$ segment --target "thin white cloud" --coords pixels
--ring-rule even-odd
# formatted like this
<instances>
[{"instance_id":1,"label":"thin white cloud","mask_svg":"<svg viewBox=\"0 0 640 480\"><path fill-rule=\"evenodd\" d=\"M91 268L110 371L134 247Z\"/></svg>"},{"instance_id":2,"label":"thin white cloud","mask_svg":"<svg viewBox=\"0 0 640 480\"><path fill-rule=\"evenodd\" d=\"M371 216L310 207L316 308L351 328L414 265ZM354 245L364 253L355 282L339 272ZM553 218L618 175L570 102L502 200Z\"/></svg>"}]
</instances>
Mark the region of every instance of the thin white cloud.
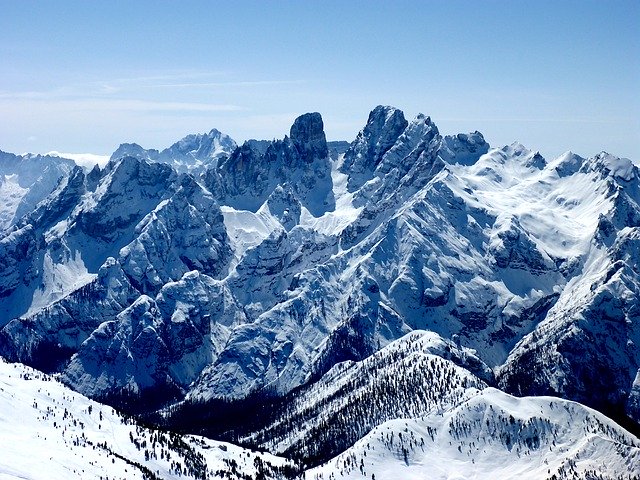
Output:
<instances>
[{"instance_id":1,"label":"thin white cloud","mask_svg":"<svg viewBox=\"0 0 640 480\"><path fill-rule=\"evenodd\" d=\"M219 112L242 111L247 109L238 105L226 104L218 104L187 102L173 102L153 101L131 100L122 100L118 99L110 100L103 100L101 99L96 101L104 108L116 110L139 111L153 111L176 112Z\"/></svg>"},{"instance_id":2,"label":"thin white cloud","mask_svg":"<svg viewBox=\"0 0 640 480\"><path fill-rule=\"evenodd\" d=\"M222 104L191 102L171 102L128 99L94 98L66 99L46 99L39 97L16 97L0 95L0 107L4 106L8 111L12 108L28 108L30 103L33 108L56 109L60 111L74 111L81 110L89 112L112 111L141 112L194 112L225 112L244 111L248 108L231 104Z\"/></svg>"},{"instance_id":3,"label":"thin white cloud","mask_svg":"<svg viewBox=\"0 0 640 480\"><path fill-rule=\"evenodd\" d=\"M562 123L566 124L573 123L589 123L598 124L617 123L631 121L631 118L619 118L597 117L551 117L529 118L525 117L497 118L466 118L460 117L456 118L442 117L437 117L436 122L475 122L479 124L486 123Z\"/></svg>"},{"instance_id":4,"label":"thin white cloud","mask_svg":"<svg viewBox=\"0 0 640 480\"><path fill-rule=\"evenodd\" d=\"M27 100L34 99L40 99L49 98L52 92L38 91L30 91L16 92L0 91L0 99L23 99Z\"/></svg>"},{"instance_id":5,"label":"thin white cloud","mask_svg":"<svg viewBox=\"0 0 640 480\"><path fill-rule=\"evenodd\" d=\"M97 97L118 97L133 96L149 89L181 89L214 88L218 89L239 87L244 88L304 84L304 80L260 80L216 81L188 81L206 78L218 77L227 74L223 72L192 72L172 74L109 79L64 85L46 90L14 91L0 90L0 99L32 100L43 99L81 99Z\"/></svg>"},{"instance_id":6,"label":"thin white cloud","mask_svg":"<svg viewBox=\"0 0 640 480\"><path fill-rule=\"evenodd\" d=\"M164 82L193 79L226 76L231 75L231 72L227 71L183 71L179 72L169 73L164 74L127 77L122 77L108 80L108 83L135 83L139 84L160 81Z\"/></svg>"},{"instance_id":7,"label":"thin white cloud","mask_svg":"<svg viewBox=\"0 0 640 480\"><path fill-rule=\"evenodd\" d=\"M268 86L289 85L302 84L306 82L300 80L267 80L263 81L242 81L220 82L203 82L181 83L166 83L154 85L150 85L150 87L159 88L213 88L236 87L251 87Z\"/></svg>"},{"instance_id":8,"label":"thin white cloud","mask_svg":"<svg viewBox=\"0 0 640 480\"><path fill-rule=\"evenodd\" d=\"M72 83L45 90L14 91L8 90L0 90L0 98L25 99L79 98L95 96L105 96L134 91L154 87L159 82L168 84L178 82L184 82L206 79L218 78L222 76L228 76L230 72L216 71L198 72L190 71L188 72L178 72L159 75L149 75L103 79L91 81Z\"/></svg>"}]
</instances>

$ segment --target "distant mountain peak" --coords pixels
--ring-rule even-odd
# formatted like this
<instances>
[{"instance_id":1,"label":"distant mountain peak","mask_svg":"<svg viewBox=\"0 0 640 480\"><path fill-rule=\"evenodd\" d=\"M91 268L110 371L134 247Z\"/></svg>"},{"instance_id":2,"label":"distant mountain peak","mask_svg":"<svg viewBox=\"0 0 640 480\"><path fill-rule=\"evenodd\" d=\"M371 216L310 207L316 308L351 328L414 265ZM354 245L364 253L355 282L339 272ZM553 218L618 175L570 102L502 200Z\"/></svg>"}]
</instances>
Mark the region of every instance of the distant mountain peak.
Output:
<instances>
[{"instance_id":1,"label":"distant mountain peak","mask_svg":"<svg viewBox=\"0 0 640 480\"><path fill-rule=\"evenodd\" d=\"M603 176L609 176L615 179L629 182L639 178L639 169L630 159L617 157L608 153L603 151L587 161L583 166L583 170L588 170L600 172Z\"/></svg>"},{"instance_id":2,"label":"distant mountain peak","mask_svg":"<svg viewBox=\"0 0 640 480\"><path fill-rule=\"evenodd\" d=\"M207 133L189 134L162 151L154 149L146 149L135 143L122 143L111 156L111 160L116 160L125 156L130 156L156 162L167 163L180 173L187 172L195 174L201 174L209 168L217 165L218 160L231 154L237 147L235 141L225 134L214 128Z\"/></svg>"}]
</instances>

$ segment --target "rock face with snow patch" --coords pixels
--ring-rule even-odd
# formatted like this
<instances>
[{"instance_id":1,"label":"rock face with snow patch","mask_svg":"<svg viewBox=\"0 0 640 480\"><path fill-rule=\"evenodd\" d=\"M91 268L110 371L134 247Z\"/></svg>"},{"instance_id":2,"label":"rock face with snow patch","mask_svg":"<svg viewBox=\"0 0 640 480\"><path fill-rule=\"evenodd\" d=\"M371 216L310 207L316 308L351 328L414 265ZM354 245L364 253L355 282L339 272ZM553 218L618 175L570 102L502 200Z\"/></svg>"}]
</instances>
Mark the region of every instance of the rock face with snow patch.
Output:
<instances>
[{"instance_id":1,"label":"rock face with snow patch","mask_svg":"<svg viewBox=\"0 0 640 480\"><path fill-rule=\"evenodd\" d=\"M180 281L167 283L154 299L143 294L114 318L101 324L82 344L63 372L62 379L79 391L92 397L123 401L133 398L142 398L150 405L159 405L172 398L180 398L195 379L218 355L227 341L232 327L246 322L246 317L241 308L224 285L203 274L193 271L184 275Z\"/></svg>"},{"instance_id":2,"label":"rock face with snow patch","mask_svg":"<svg viewBox=\"0 0 640 480\"><path fill-rule=\"evenodd\" d=\"M150 165L131 156L108 165L99 185L92 192L87 185L87 178L78 167L23 221L28 224L7 236L0 242L15 253L6 257L14 263L8 267L14 274L2 282L5 290L0 302L3 316L0 323L8 324L2 332L1 351L8 358L31 363L49 371L68 358L100 323L121 311L140 293L112 258L121 247L132 241L135 224L169 193L176 174L169 168L159 164Z\"/></svg>"},{"instance_id":3,"label":"rock face with snow patch","mask_svg":"<svg viewBox=\"0 0 640 480\"><path fill-rule=\"evenodd\" d=\"M269 209L270 214L277 218L284 228L288 231L300 223L301 204L288 184L287 187L277 186L267 200L266 203Z\"/></svg>"},{"instance_id":4,"label":"rock face with snow patch","mask_svg":"<svg viewBox=\"0 0 640 480\"><path fill-rule=\"evenodd\" d=\"M135 300L140 294L131 284L115 259L109 257L100 269L95 279L58 301L44 308L11 321L0 331L0 349L4 357L12 361L17 361L29 364L46 372L57 372L66 365L70 358L100 324L113 318Z\"/></svg>"},{"instance_id":5,"label":"rock face with snow patch","mask_svg":"<svg viewBox=\"0 0 640 480\"><path fill-rule=\"evenodd\" d=\"M159 203L157 207L139 222L135 232L136 238L119 252L119 261L128 277L141 292L156 293L166 282L179 280L187 271L195 270L216 277L224 273L231 255L229 244L220 209L210 193L206 192L190 177L184 177L178 190L169 198Z\"/></svg>"}]
</instances>

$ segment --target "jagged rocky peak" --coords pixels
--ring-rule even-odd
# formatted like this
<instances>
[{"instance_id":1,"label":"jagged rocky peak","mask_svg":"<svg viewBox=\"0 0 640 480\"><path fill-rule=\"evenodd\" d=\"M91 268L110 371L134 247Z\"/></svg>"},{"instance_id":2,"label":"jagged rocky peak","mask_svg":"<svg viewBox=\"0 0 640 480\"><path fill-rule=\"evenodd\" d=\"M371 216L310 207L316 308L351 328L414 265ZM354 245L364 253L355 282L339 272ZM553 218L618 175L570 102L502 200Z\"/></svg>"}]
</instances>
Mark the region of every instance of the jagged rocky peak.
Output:
<instances>
[{"instance_id":1,"label":"jagged rocky peak","mask_svg":"<svg viewBox=\"0 0 640 480\"><path fill-rule=\"evenodd\" d=\"M549 167L555 170L555 171L559 177L565 177L570 176L578 172L581 168L585 160L585 159L571 151L567 151L549 163Z\"/></svg>"},{"instance_id":2,"label":"jagged rocky peak","mask_svg":"<svg viewBox=\"0 0 640 480\"><path fill-rule=\"evenodd\" d=\"M237 321L247 322L228 292L220 283L197 271L192 271L185 274L178 282L168 282L154 298L144 295L139 296L134 302L111 320L102 323L81 346L62 373L62 380L82 393L101 398L109 397L112 402L121 393L136 393L147 408L156 408L158 404L170 397L179 396L215 358L218 352L227 341L230 327ZM102 372L96 378L95 371Z\"/></svg>"},{"instance_id":3,"label":"jagged rocky peak","mask_svg":"<svg viewBox=\"0 0 640 480\"><path fill-rule=\"evenodd\" d=\"M23 216L30 213L38 203L48 196L56 187L61 179L73 169L75 163L71 160L49 155L44 156L31 154L17 155L0 151L0 232L8 230L19 222Z\"/></svg>"},{"instance_id":4,"label":"jagged rocky peak","mask_svg":"<svg viewBox=\"0 0 640 480\"><path fill-rule=\"evenodd\" d=\"M31 200L29 207L33 206L53 190L60 179L71 171L75 165L72 160L50 155L26 154L20 155L0 151L0 186L6 182L14 183L27 194L39 193L39 197L35 202Z\"/></svg>"},{"instance_id":5,"label":"jagged rocky peak","mask_svg":"<svg viewBox=\"0 0 640 480\"><path fill-rule=\"evenodd\" d=\"M253 150L254 150L260 154L264 154L273 141L267 140L263 140L249 139L243 143L243 147L244 146Z\"/></svg>"},{"instance_id":6,"label":"jagged rocky peak","mask_svg":"<svg viewBox=\"0 0 640 480\"><path fill-rule=\"evenodd\" d=\"M408 124L402 111L390 106L377 106L369 115L367 123L363 130L358 135L345 154L344 161L340 171L350 175L348 183L348 189L353 192L372 176L371 173L380 162L384 154L393 146Z\"/></svg>"},{"instance_id":7,"label":"jagged rocky peak","mask_svg":"<svg viewBox=\"0 0 640 480\"><path fill-rule=\"evenodd\" d=\"M86 186L89 191L94 191L102 177L104 172L97 163L86 176Z\"/></svg>"},{"instance_id":8,"label":"jagged rocky peak","mask_svg":"<svg viewBox=\"0 0 640 480\"><path fill-rule=\"evenodd\" d=\"M175 186L176 174L169 166L158 163L152 163L133 157L125 157L116 161L110 161L105 168L104 176L94 192L79 205L75 218L77 227L93 238L105 240L112 243L125 230L130 231L144 215L153 209L162 198L169 195Z\"/></svg>"},{"instance_id":9,"label":"jagged rocky peak","mask_svg":"<svg viewBox=\"0 0 640 480\"><path fill-rule=\"evenodd\" d=\"M295 120L290 130L290 137L297 149L302 160L307 163L311 163L316 159L325 159L328 155L328 150L322 117L318 112L303 114Z\"/></svg>"},{"instance_id":10,"label":"jagged rocky peak","mask_svg":"<svg viewBox=\"0 0 640 480\"><path fill-rule=\"evenodd\" d=\"M480 157L488 152L490 147L480 132L477 131L467 134L460 133L455 135L448 135L444 136L439 154L444 161L450 164L454 163L462 165L471 165L476 163Z\"/></svg>"},{"instance_id":11,"label":"jagged rocky peak","mask_svg":"<svg viewBox=\"0 0 640 480\"><path fill-rule=\"evenodd\" d=\"M317 113L308 113L297 118L290 130L291 137L269 143L266 150L262 151L263 144L253 141L247 142L233 152L229 158L222 160L215 175L209 172L205 175L205 182L210 190L217 192L222 203L238 209L256 212L264 203L278 185L290 184L298 199L316 217L335 208L331 175L331 166L328 155L328 149L321 116Z\"/></svg>"},{"instance_id":12,"label":"jagged rocky peak","mask_svg":"<svg viewBox=\"0 0 640 480\"><path fill-rule=\"evenodd\" d=\"M580 171L586 173L591 171L600 173L603 177L610 177L615 180L620 181L630 182L636 179L640 178L638 167L634 165L630 159L617 157L604 151L584 162Z\"/></svg>"},{"instance_id":13,"label":"jagged rocky peak","mask_svg":"<svg viewBox=\"0 0 640 480\"><path fill-rule=\"evenodd\" d=\"M219 206L211 195L195 182L191 176L185 174L182 178L178 190L169 198L159 203L157 207L140 221L135 228L136 237L131 243L120 250L120 262L130 279L140 291L154 295L166 282L179 280L187 271L196 270L215 276L224 272L231 255L231 250Z\"/></svg>"},{"instance_id":14,"label":"jagged rocky peak","mask_svg":"<svg viewBox=\"0 0 640 480\"><path fill-rule=\"evenodd\" d=\"M106 174L102 182L108 186L107 190L112 189L127 188L124 186L130 182L136 182L143 186L156 186L160 184L166 184L176 179L177 175L167 166L147 161L148 160L127 156L114 161L110 161L105 168Z\"/></svg>"},{"instance_id":15,"label":"jagged rocky peak","mask_svg":"<svg viewBox=\"0 0 640 480\"><path fill-rule=\"evenodd\" d=\"M511 144L503 147L500 150L504 161L516 161L526 167L532 169L543 170L547 165L547 163L543 156L537 151L532 151L517 141Z\"/></svg>"},{"instance_id":16,"label":"jagged rocky peak","mask_svg":"<svg viewBox=\"0 0 640 480\"><path fill-rule=\"evenodd\" d=\"M32 212L23 218L20 224L21 226L31 224L38 228L43 228L51 226L54 222L59 220L70 213L80 201L82 196L86 190L86 177L81 166L76 166L67 176L63 177L54 191L46 198L40 202Z\"/></svg>"},{"instance_id":17,"label":"jagged rocky peak","mask_svg":"<svg viewBox=\"0 0 640 480\"><path fill-rule=\"evenodd\" d=\"M229 159L224 162L228 165L233 166L236 170L240 170L267 152L268 146L262 150L256 141L252 140L247 140L242 145L235 149Z\"/></svg>"},{"instance_id":18,"label":"jagged rocky peak","mask_svg":"<svg viewBox=\"0 0 640 480\"><path fill-rule=\"evenodd\" d=\"M391 148L387 150L377 162L375 167L374 174L379 177L387 176L393 169L397 170L393 176L398 180L420 161L420 156L432 148L437 148L437 145L432 145L432 141L438 142L440 138L437 126L432 122L430 117L419 113L406 127Z\"/></svg>"},{"instance_id":19,"label":"jagged rocky peak","mask_svg":"<svg viewBox=\"0 0 640 480\"><path fill-rule=\"evenodd\" d=\"M269 176L270 165L265 165L262 161L266 152L260 152L250 140L237 147L228 158L222 159L217 168L211 168L204 174L204 180L209 190L213 192L226 204L238 209L256 211L263 202L266 197L265 193L272 182Z\"/></svg>"}]
</instances>

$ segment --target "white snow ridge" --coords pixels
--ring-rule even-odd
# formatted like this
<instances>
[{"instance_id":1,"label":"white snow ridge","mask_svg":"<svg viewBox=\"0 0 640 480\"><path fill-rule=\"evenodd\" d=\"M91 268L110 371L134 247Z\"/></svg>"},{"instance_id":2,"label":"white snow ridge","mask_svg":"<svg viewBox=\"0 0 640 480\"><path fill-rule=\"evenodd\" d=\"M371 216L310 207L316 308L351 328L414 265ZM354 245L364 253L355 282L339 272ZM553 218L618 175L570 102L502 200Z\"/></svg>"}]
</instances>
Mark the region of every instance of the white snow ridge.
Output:
<instances>
[{"instance_id":1,"label":"white snow ridge","mask_svg":"<svg viewBox=\"0 0 640 480\"><path fill-rule=\"evenodd\" d=\"M379 479L431 478L640 479L640 174L635 162L603 152L589 159L570 152L550 160L518 143L492 149L479 132L442 135L431 118L422 114L409 121L396 107L377 106L354 142L327 142L320 113L302 114L281 141L250 140L240 145L218 130L187 136L162 151L124 143L108 158L84 155L0 155L0 479L168 479L178 478Z\"/></svg>"}]
</instances>

